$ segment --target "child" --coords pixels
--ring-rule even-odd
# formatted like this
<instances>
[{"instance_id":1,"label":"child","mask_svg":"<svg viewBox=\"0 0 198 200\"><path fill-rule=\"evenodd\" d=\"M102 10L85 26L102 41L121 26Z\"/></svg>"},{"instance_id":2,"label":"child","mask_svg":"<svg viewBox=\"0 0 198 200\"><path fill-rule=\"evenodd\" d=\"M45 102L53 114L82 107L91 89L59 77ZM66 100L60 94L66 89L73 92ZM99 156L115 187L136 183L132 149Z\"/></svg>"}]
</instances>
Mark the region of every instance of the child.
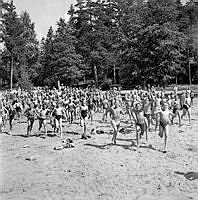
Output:
<instances>
[{"instance_id":1,"label":"child","mask_svg":"<svg viewBox=\"0 0 198 200\"><path fill-rule=\"evenodd\" d=\"M47 118L47 114L50 112L49 109L48 110L46 104L43 104L42 108L39 113L39 133L41 131L42 125L44 126L45 136L47 136L47 127L46 129L47 121L46 123Z\"/></svg>"},{"instance_id":2,"label":"child","mask_svg":"<svg viewBox=\"0 0 198 200\"><path fill-rule=\"evenodd\" d=\"M8 111L9 115L9 123L10 129L9 134L12 134L13 123L16 113L16 112L12 105L10 103L9 105Z\"/></svg>"},{"instance_id":3,"label":"child","mask_svg":"<svg viewBox=\"0 0 198 200\"><path fill-rule=\"evenodd\" d=\"M144 104L143 103L144 116L147 118L148 122L148 129L150 132L151 128L150 130L151 124L151 104L152 104L148 97L145 97Z\"/></svg>"},{"instance_id":4,"label":"child","mask_svg":"<svg viewBox=\"0 0 198 200\"><path fill-rule=\"evenodd\" d=\"M69 118L68 116L69 122L71 125L73 122L75 110L75 108L76 110L75 105L72 99L70 97L68 105L68 112Z\"/></svg>"},{"instance_id":5,"label":"child","mask_svg":"<svg viewBox=\"0 0 198 200\"><path fill-rule=\"evenodd\" d=\"M119 131L120 125L120 114L123 114L124 116L124 113L120 107L119 106L118 101L115 101L115 102L114 106L110 107L106 112L105 114L107 115L108 112L110 112L110 115L112 119L111 122L111 124L114 130L112 141L115 145L116 143L116 138Z\"/></svg>"},{"instance_id":6,"label":"child","mask_svg":"<svg viewBox=\"0 0 198 200\"><path fill-rule=\"evenodd\" d=\"M24 113L27 118L28 127L27 128L27 136L31 135L31 133L35 119L38 115L36 110L33 105L33 103L30 103L29 107Z\"/></svg>"},{"instance_id":7,"label":"child","mask_svg":"<svg viewBox=\"0 0 198 200\"><path fill-rule=\"evenodd\" d=\"M93 102L92 98L90 98L88 102L88 107L89 113L91 120L91 124L93 124L93 120L94 110L96 110L96 106Z\"/></svg>"},{"instance_id":8,"label":"child","mask_svg":"<svg viewBox=\"0 0 198 200\"><path fill-rule=\"evenodd\" d=\"M182 120L183 118L186 114L187 113L188 114L189 124L190 126L191 122L191 100L190 93L187 92L186 94L186 98L184 99L183 108L183 113L181 117Z\"/></svg>"},{"instance_id":9,"label":"child","mask_svg":"<svg viewBox=\"0 0 198 200\"><path fill-rule=\"evenodd\" d=\"M56 128L55 128L58 133L59 131L60 129L60 135L61 139L63 135L62 134L62 119L64 115L65 117L65 112L63 107L62 107L60 102L58 102L56 106L56 107L52 113L52 115L56 116L55 117L55 120Z\"/></svg>"},{"instance_id":10,"label":"child","mask_svg":"<svg viewBox=\"0 0 198 200\"><path fill-rule=\"evenodd\" d=\"M16 100L15 104L12 106L15 108L17 117L19 121L20 122L22 110L22 105L20 101L18 100Z\"/></svg>"},{"instance_id":11,"label":"child","mask_svg":"<svg viewBox=\"0 0 198 200\"><path fill-rule=\"evenodd\" d=\"M161 109L161 100L160 95L158 92L156 96L155 95L154 97L152 93L151 96L153 101L152 109L153 119L154 117L156 121L155 130L156 132L159 125L159 113Z\"/></svg>"},{"instance_id":12,"label":"child","mask_svg":"<svg viewBox=\"0 0 198 200\"><path fill-rule=\"evenodd\" d=\"M173 123L173 121L176 116L178 116L179 122L179 126L181 126L181 117L179 111L179 106L180 106L177 95L176 95L174 99L172 101L172 107L174 116L173 117L171 120L172 125Z\"/></svg>"},{"instance_id":13,"label":"child","mask_svg":"<svg viewBox=\"0 0 198 200\"><path fill-rule=\"evenodd\" d=\"M8 111L3 105L3 103L0 98L0 133L2 133L2 127L5 126L5 119L6 115L5 117L6 113L8 113Z\"/></svg>"},{"instance_id":14,"label":"child","mask_svg":"<svg viewBox=\"0 0 198 200\"><path fill-rule=\"evenodd\" d=\"M107 114L106 114L109 107L109 103L106 97L103 101L103 106L104 114L102 118L102 121L107 121Z\"/></svg>"},{"instance_id":15,"label":"child","mask_svg":"<svg viewBox=\"0 0 198 200\"><path fill-rule=\"evenodd\" d=\"M82 125L84 129L81 139L86 139L89 137L86 135L86 131L87 127L86 127L88 116L88 106L86 105L86 101L84 98L82 101L82 105L80 107L80 113L81 123L81 127Z\"/></svg>"},{"instance_id":16,"label":"child","mask_svg":"<svg viewBox=\"0 0 198 200\"><path fill-rule=\"evenodd\" d=\"M132 105L132 101L130 97L130 94L126 94L125 98L126 100L125 104L126 102L126 109L128 116L129 114L129 120L130 118L131 125L133 125L132 118L131 109Z\"/></svg>"},{"instance_id":17,"label":"child","mask_svg":"<svg viewBox=\"0 0 198 200\"><path fill-rule=\"evenodd\" d=\"M164 104L163 106L163 110L162 110L159 112L160 118L159 132L159 136L162 138L164 135L164 146L163 153L166 153L167 139L168 134L169 136L169 128L170 114L173 118L174 114L169 110L168 105L169 104Z\"/></svg>"},{"instance_id":18,"label":"child","mask_svg":"<svg viewBox=\"0 0 198 200\"><path fill-rule=\"evenodd\" d=\"M148 142L148 122L146 117L144 117L144 113L142 104L139 102L135 102L134 105L134 109L132 113L132 115L135 121L136 127L136 137L137 145L137 149L139 149L139 141L141 137L141 135L142 137L145 131L146 135L146 139ZM140 136L139 133L138 126L140 129Z\"/></svg>"}]
</instances>

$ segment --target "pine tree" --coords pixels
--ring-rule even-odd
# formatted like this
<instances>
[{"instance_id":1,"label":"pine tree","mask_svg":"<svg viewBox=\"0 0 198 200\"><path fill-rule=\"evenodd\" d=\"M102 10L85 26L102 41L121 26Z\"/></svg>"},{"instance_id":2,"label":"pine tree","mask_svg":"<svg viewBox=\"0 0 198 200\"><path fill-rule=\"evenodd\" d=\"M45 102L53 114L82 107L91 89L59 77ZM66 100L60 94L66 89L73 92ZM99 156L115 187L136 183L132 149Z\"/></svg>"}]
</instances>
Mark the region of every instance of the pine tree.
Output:
<instances>
[{"instance_id":1,"label":"pine tree","mask_svg":"<svg viewBox=\"0 0 198 200\"><path fill-rule=\"evenodd\" d=\"M6 6L7 12L3 16L3 39L5 47L3 54L3 60L10 64L10 68L11 78L14 74L14 81L18 83L22 87L27 89L33 85L31 83L36 76L37 76L35 68L38 63L38 57L39 53L38 48L38 42L36 39L36 34L34 28L34 23L32 23L29 15L26 11L19 16L17 15L15 7L12 0L11 3L7 3ZM12 87L12 78L11 79L11 89Z\"/></svg>"},{"instance_id":2,"label":"pine tree","mask_svg":"<svg viewBox=\"0 0 198 200\"><path fill-rule=\"evenodd\" d=\"M27 12L23 12L20 16L21 21L24 27L23 37L25 41L25 45L23 53L20 57L20 74L21 76L20 77L19 84L23 86L24 85L29 85L29 88L33 82L36 84L36 79L38 75L36 70L39 64L38 61L39 51L38 46L38 42L36 38L35 27L30 18L30 16Z\"/></svg>"},{"instance_id":3,"label":"pine tree","mask_svg":"<svg viewBox=\"0 0 198 200\"><path fill-rule=\"evenodd\" d=\"M81 78L82 73L81 69L83 69L83 61L82 56L76 53L75 46L76 42L76 38L72 35L72 29L69 24L66 23L64 19L61 18L57 23L58 27L55 35L54 44L54 57L52 63L54 67L54 75L57 81L58 80L59 80L63 83L68 85L73 84Z\"/></svg>"},{"instance_id":4,"label":"pine tree","mask_svg":"<svg viewBox=\"0 0 198 200\"><path fill-rule=\"evenodd\" d=\"M41 41L40 59L40 63L42 67L41 68L39 78L40 81L39 81L41 85L46 85L51 86L54 84L56 84L56 80L57 79L53 78L54 70L54 66L51 64L53 60L54 54L54 32L52 27L51 26L48 30L47 36L45 40L44 37Z\"/></svg>"},{"instance_id":5,"label":"pine tree","mask_svg":"<svg viewBox=\"0 0 198 200\"><path fill-rule=\"evenodd\" d=\"M24 27L19 18L15 10L17 9L15 7L12 0L10 4L7 4L7 11L3 16L3 40L5 47L4 56L8 58L10 65L10 71L11 77L10 81L11 85L11 89L12 89L13 83L13 74L15 75L14 78L17 79L18 69L17 70L17 65L19 61L20 56L23 52L24 51L25 41L23 37Z\"/></svg>"}]
</instances>

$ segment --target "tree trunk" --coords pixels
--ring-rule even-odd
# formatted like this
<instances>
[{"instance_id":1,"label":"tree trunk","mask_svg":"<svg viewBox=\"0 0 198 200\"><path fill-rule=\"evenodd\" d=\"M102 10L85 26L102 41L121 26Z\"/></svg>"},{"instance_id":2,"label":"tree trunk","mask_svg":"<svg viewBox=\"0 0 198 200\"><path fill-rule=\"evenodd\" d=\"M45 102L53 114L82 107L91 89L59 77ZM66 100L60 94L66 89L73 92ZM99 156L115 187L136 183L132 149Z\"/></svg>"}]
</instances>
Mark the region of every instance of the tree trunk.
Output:
<instances>
[{"instance_id":1,"label":"tree trunk","mask_svg":"<svg viewBox=\"0 0 198 200\"><path fill-rule=\"evenodd\" d=\"M178 78L176 73L176 85L178 85Z\"/></svg>"},{"instance_id":2,"label":"tree trunk","mask_svg":"<svg viewBox=\"0 0 198 200\"><path fill-rule=\"evenodd\" d=\"M98 87L98 79L97 68L94 64L94 69L95 83L96 87Z\"/></svg>"},{"instance_id":3,"label":"tree trunk","mask_svg":"<svg viewBox=\"0 0 198 200\"><path fill-rule=\"evenodd\" d=\"M13 57L11 57L11 67L10 71L11 69L10 74L10 88L12 91L13 85Z\"/></svg>"},{"instance_id":4,"label":"tree trunk","mask_svg":"<svg viewBox=\"0 0 198 200\"><path fill-rule=\"evenodd\" d=\"M114 71L113 79L113 83L116 84L116 72L115 63L114 66L113 71L114 69L113 73Z\"/></svg>"}]
</instances>

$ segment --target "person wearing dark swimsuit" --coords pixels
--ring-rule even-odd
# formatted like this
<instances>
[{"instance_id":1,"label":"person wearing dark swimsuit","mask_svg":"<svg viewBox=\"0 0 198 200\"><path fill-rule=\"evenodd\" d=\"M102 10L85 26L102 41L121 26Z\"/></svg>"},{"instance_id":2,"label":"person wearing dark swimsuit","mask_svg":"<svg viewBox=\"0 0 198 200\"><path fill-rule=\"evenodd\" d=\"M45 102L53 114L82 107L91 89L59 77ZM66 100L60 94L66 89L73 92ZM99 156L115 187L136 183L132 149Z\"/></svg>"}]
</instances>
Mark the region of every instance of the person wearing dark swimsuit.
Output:
<instances>
[{"instance_id":1,"label":"person wearing dark swimsuit","mask_svg":"<svg viewBox=\"0 0 198 200\"><path fill-rule=\"evenodd\" d=\"M89 136L86 135L87 125L86 127L88 116L88 106L86 104L86 100L84 100L86 99L82 100L82 104L80 108L81 121L81 125L84 129L83 128L83 133L81 138L83 139L87 139Z\"/></svg>"},{"instance_id":2,"label":"person wearing dark swimsuit","mask_svg":"<svg viewBox=\"0 0 198 200\"><path fill-rule=\"evenodd\" d=\"M38 115L33 105L33 104L32 102L29 106L29 107L24 113L27 118L28 127L27 128L27 136L31 135L31 133L33 126L36 116L38 116Z\"/></svg>"},{"instance_id":3,"label":"person wearing dark swimsuit","mask_svg":"<svg viewBox=\"0 0 198 200\"><path fill-rule=\"evenodd\" d=\"M162 139L163 137L164 135L164 146L163 153L166 153L167 139L167 138L169 134L169 126L170 116L172 116L173 118L174 114L169 110L168 105L169 104L164 104L163 106L163 110L161 110L159 114L160 114L160 119L159 123L160 121L159 125L160 123L159 130L159 135Z\"/></svg>"},{"instance_id":4,"label":"person wearing dark swimsuit","mask_svg":"<svg viewBox=\"0 0 198 200\"><path fill-rule=\"evenodd\" d=\"M93 102L91 97L88 102L88 105L89 115L91 119L91 124L93 124L93 120L94 110L96 110L96 106Z\"/></svg>"}]
</instances>

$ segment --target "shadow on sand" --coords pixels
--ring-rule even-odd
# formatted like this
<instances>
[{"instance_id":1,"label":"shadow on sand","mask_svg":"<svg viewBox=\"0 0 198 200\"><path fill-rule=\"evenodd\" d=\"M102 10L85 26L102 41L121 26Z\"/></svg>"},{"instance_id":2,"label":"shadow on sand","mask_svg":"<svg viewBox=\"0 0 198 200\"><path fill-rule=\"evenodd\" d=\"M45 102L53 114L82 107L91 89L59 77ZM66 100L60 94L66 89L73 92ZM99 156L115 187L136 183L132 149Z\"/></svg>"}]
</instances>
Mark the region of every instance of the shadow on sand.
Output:
<instances>
[{"instance_id":1,"label":"shadow on sand","mask_svg":"<svg viewBox=\"0 0 198 200\"><path fill-rule=\"evenodd\" d=\"M130 149L131 151L131 147L135 146L135 144L127 145L116 144L110 143L102 145L92 144L87 143L83 145L88 146L89 146L101 149L106 149L112 146L116 146L123 147L125 149Z\"/></svg>"},{"instance_id":2,"label":"shadow on sand","mask_svg":"<svg viewBox=\"0 0 198 200\"><path fill-rule=\"evenodd\" d=\"M180 175L182 175L187 179L191 181L198 179L198 172L188 172L186 173L182 172L176 171L173 173Z\"/></svg>"},{"instance_id":3,"label":"shadow on sand","mask_svg":"<svg viewBox=\"0 0 198 200\"><path fill-rule=\"evenodd\" d=\"M74 131L64 131L63 133L74 135L79 135L79 133Z\"/></svg>"},{"instance_id":4,"label":"shadow on sand","mask_svg":"<svg viewBox=\"0 0 198 200\"><path fill-rule=\"evenodd\" d=\"M29 135L25 134L15 134L11 136L18 137L22 137L26 138L33 137L37 137L44 138L45 134L44 133L41 133L37 134L33 134ZM57 134L50 132L48 132L47 137L57 137Z\"/></svg>"},{"instance_id":5,"label":"shadow on sand","mask_svg":"<svg viewBox=\"0 0 198 200\"><path fill-rule=\"evenodd\" d=\"M137 150L133 148L132 150L132 147L136 147L136 145L134 141L134 139L125 139L127 140L122 139L118 139L116 140L125 141L131 141L131 144L130 145L120 144L115 144L111 143L100 145L96 144L92 144L88 143L84 144L85 146L89 146L101 149L105 149L112 146L116 146L124 148L124 149L136 151ZM152 147L154 146L150 145L146 146L140 145L139 149L140 148L144 148L149 149L156 151L159 151L156 149Z\"/></svg>"}]
</instances>

